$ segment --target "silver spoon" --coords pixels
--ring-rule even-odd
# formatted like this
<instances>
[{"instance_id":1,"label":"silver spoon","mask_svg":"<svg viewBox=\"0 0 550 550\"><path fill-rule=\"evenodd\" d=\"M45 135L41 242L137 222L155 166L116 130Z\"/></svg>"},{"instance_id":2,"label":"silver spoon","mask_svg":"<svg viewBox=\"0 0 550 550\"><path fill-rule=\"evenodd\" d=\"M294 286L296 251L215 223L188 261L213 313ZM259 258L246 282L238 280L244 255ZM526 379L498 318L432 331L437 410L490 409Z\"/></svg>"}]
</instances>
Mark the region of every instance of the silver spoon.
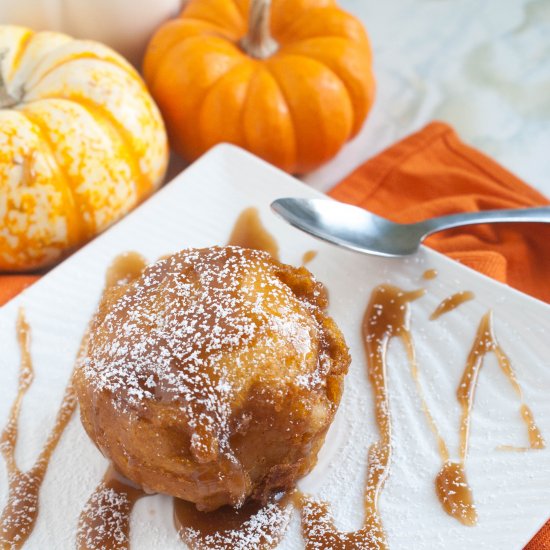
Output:
<instances>
[{"instance_id":1,"label":"silver spoon","mask_svg":"<svg viewBox=\"0 0 550 550\"><path fill-rule=\"evenodd\" d=\"M270 207L290 224L318 238L346 248L369 254L391 257L396 257L414 254L418 249L422 241L430 234L447 229L461 226L488 223L517 222L531 222L550 223L550 207L544 207L520 209L496 210L456 214L429 219L418 223L404 224L395 223L373 214L361 208L342 203L329 199L282 198L275 200Z\"/></svg>"}]
</instances>

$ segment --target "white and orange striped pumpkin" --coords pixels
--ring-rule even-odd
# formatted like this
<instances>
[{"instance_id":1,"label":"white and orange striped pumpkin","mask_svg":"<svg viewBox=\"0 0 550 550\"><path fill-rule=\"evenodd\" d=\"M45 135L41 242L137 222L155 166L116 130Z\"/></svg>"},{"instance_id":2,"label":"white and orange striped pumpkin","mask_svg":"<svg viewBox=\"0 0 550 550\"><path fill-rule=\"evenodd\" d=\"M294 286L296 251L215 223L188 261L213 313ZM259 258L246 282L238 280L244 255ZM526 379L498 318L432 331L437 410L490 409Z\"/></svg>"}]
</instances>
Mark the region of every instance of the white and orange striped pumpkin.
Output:
<instances>
[{"instance_id":1,"label":"white and orange striped pumpkin","mask_svg":"<svg viewBox=\"0 0 550 550\"><path fill-rule=\"evenodd\" d=\"M158 187L165 173L167 158L167 142L164 126L158 110L138 74L124 59L107 47L95 42L74 40L64 34L49 32L34 33L24 27L0 26L0 271L22 271L50 265L69 251L85 242L117 220Z\"/></svg>"}]
</instances>

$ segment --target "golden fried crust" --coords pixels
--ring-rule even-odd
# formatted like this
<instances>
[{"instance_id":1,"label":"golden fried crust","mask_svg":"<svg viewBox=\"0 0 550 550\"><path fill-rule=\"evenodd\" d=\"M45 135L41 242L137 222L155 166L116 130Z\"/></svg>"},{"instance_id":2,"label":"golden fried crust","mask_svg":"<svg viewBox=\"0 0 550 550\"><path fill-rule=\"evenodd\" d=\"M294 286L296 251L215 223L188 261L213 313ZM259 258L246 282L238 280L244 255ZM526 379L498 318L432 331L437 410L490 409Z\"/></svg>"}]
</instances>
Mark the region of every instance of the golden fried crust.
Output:
<instances>
[{"instance_id":1,"label":"golden fried crust","mask_svg":"<svg viewBox=\"0 0 550 550\"><path fill-rule=\"evenodd\" d=\"M350 358L342 334L325 312L327 298L323 286L305 269L281 264L264 252L234 247L185 250L147 267L139 278L106 294L93 321L86 356L76 375L82 422L91 439L123 475L150 491L167 493L195 503L200 510L211 510L226 504L241 505L247 497L264 500L271 491L291 489L299 478L311 470L339 403Z\"/></svg>"}]
</instances>

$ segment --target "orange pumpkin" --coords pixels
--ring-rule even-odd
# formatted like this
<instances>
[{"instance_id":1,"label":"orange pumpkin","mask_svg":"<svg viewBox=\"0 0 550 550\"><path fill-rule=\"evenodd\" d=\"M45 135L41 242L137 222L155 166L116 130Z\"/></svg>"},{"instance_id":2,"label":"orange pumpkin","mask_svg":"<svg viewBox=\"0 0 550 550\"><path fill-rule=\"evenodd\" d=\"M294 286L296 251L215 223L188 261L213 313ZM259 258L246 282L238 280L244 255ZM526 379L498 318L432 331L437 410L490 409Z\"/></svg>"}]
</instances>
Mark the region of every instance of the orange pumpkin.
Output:
<instances>
[{"instance_id":1,"label":"orange pumpkin","mask_svg":"<svg viewBox=\"0 0 550 550\"><path fill-rule=\"evenodd\" d=\"M245 148L286 171L302 173L315 168L335 155L346 141L359 131L373 101L374 85L370 45L360 22L337 7L334 0L273 0L273 6L269 0L190 0L178 19L167 22L157 31L147 50L144 66L144 77L165 118L173 148L187 160L193 160L218 142L229 142Z\"/></svg>"},{"instance_id":2,"label":"orange pumpkin","mask_svg":"<svg viewBox=\"0 0 550 550\"><path fill-rule=\"evenodd\" d=\"M48 266L113 223L154 190L162 182L167 160L167 141L163 123L157 108L137 73L127 62L109 48L94 42L74 40L63 34L51 32L35 32L19 26L0 26L0 271L20 271Z\"/></svg>"}]
</instances>

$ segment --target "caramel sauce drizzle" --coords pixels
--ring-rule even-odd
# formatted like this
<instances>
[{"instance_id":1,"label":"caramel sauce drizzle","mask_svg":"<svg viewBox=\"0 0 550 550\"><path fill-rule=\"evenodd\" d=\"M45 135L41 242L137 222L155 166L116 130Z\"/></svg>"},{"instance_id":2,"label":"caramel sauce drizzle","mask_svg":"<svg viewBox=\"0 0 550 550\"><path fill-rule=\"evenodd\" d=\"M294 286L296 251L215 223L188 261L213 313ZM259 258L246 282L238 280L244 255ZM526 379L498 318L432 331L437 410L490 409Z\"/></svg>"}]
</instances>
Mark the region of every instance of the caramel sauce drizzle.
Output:
<instances>
[{"instance_id":1,"label":"caramel sauce drizzle","mask_svg":"<svg viewBox=\"0 0 550 550\"><path fill-rule=\"evenodd\" d=\"M107 470L102 480L88 500L80 515L77 530L77 541L76 545L78 550L127 550L130 546L130 519L132 511L137 501L147 495L143 490L135 486L118 474L111 465Z\"/></svg>"},{"instance_id":2,"label":"caramel sauce drizzle","mask_svg":"<svg viewBox=\"0 0 550 550\"><path fill-rule=\"evenodd\" d=\"M431 280L435 279L438 275L438 271L435 269L429 269L425 271L422 276L424 280Z\"/></svg>"},{"instance_id":3,"label":"caramel sauce drizzle","mask_svg":"<svg viewBox=\"0 0 550 550\"><path fill-rule=\"evenodd\" d=\"M24 545L34 528L39 510L39 494L51 458L77 406L77 400L71 377L65 392L52 429L34 465L30 470L23 472L18 468L15 458L20 410L24 396L32 384L34 377L34 372L30 350L31 330L21 309L17 322L17 334L21 355L18 386L18 391L11 408L7 423L0 437L0 451L6 462L8 474L8 501L0 517L0 546L14 550L19 549ZM142 257L135 253L127 253L121 255L107 272L105 291L116 285L126 282L143 269L145 262ZM87 348L87 330L80 345L75 368Z\"/></svg>"},{"instance_id":4,"label":"caramel sauce drizzle","mask_svg":"<svg viewBox=\"0 0 550 550\"><path fill-rule=\"evenodd\" d=\"M344 550L360 548L383 550L389 548L378 509L378 500L389 473L392 451L391 439L392 427L387 381L387 351L392 338L400 338L404 344L416 380L417 371L414 347L410 330L410 303L424 295L424 289L407 292L390 285L380 285L374 289L363 319L362 331L367 360L368 376L374 392L375 416L381 438L369 448L365 493L364 492L364 523L360 530L348 533L337 530L330 514L328 504L306 497L301 498L302 527L307 549L336 548Z\"/></svg>"},{"instance_id":5,"label":"caramel sauce drizzle","mask_svg":"<svg viewBox=\"0 0 550 550\"><path fill-rule=\"evenodd\" d=\"M495 354L500 368L506 377L520 400L520 415L527 428L529 446L517 448L505 447L512 450L545 449L545 441L534 419L532 412L525 402L523 392L511 364L510 360L498 342L494 332L492 311L488 311L481 319L473 345L468 356L464 372L457 390L457 398L462 410L460 426L460 458L463 463L467 457L469 440L471 415L478 378L486 355L491 352Z\"/></svg>"},{"instance_id":6,"label":"caramel sauce drizzle","mask_svg":"<svg viewBox=\"0 0 550 550\"><path fill-rule=\"evenodd\" d=\"M370 550L386 550L388 546L382 523L378 514L366 518L362 528L353 532L345 532L338 530L334 523L329 504L305 495L299 494L296 498L296 504L299 508L301 513L302 530L306 550L355 550L359 549ZM365 509L369 506L365 500ZM369 454L369 461L374 458Z\"/></svg>"},{"instance_id":7,"label":"caramel sauce drizzle","mask_svg":"<svg viewBox=\"0 0 550 550\"><path fill-rule=\"evenodd\" d=\"M77 400L71 379L66 389L53 427L36 461L30 470L22 471L18 468L15 457L18 434L18 425L21 406L25 394L32 384L34 377L34 373L30 351L31 329L26 320L23 310L20 310L17 322L17 333L21 356L17 394L10 411L7 423L0 437L0 450L6 462L8 475L8 501L0 517L0 546L14 550L21 548L25 543L33 530L39 512L39 493L52 455L62 435L72 416L77 404Z\"/></svg>"},{"instance_id":8,"label":"caramel sauce drizzle","mask_svg":"<svg viewBox=\"0 0 550 550\"><path fill-rule=\"evenodd\" d=\"M363 322L363 333L367 355L370 381L374 389L376 410L376 418L381 436L380 441L369 451L369 465L373 451L381 454L378 463L383 465L383 477L371 499L375 504L382 484L387 477L391 458L391 420L386 375L387 366L386 355L391 338L397 337L401 339L405 347L412 375L423 410L429 426L435 437L444 466L436 479L436 493L446 512L465 524L473 524L477 519L471 494L462 465L451 462L448 448L429 409L420 380L414 345L410 329L410 303L426 294L423 289L407 292L391 285L382 285L374 289Z\"/></svg>"},{"instance_id":9,"label":"caramel sauce drizzle","mask_svg":"<svg viewBox=\"0 0 550 550\"><path fill-rule=\"evenodd\" d=\"M439 304L431 315L429 320L436 320L444 314L449 312L455 309L464 303L474 299L476 295L470 291L460 291L446 298Z\"/></svg>"},{"instance_id":10,"label":"caramel sauce drizzle","mask_svg":"<svg viewBox=\"0 0 550 550\"><path fill-rule=\"evenodd\" d=\"M192 550L232 550L236 548L247 548L261 550L270 550L276 547L284 535L291 516L291 495L274 495L265 505L252 501L247 501L242 507L237 509L230 506L225 506L212 512L202 512L197 509L194 504L174 498L174 523L180 537Z\"/></svg>"},{"instance_id":11,"label":"caramel sauce drizzle","mask_svg":"<svg viewBox=\"0 0 550 550\"><path fill-rule=\"evenodd\" d=\"M520 414L527 428L529 447L500 447L506 450L518 450L541 449L545 448L545 442L529 407L525 404L522 390L518 382L510 361L497 340L494 332L492 312L488 311L482 318L477 331L474 342L468 356L461 380L458 386L456 395L461 408L459 462L454 462L444 459L444 464L436 479L436 492L441 503L447 513L466 525L474 525L477 521L477 514L473 500L473 496L466 479L465 468L468 452L471 416L479 374L484 363L485 356L491 352L495 354L499 365L521 401Z\"/></svg>"},{"instance_id":12,"label":"caramel sauce drizzle","mask_svg":"<svg viewBox=\"0 0 550 550\"><path fill-rule=\"evenodd\" d=\"M279 259L279 247L277 241L267 230L263 225L260 218L258 209L254 207L249 207L242 211L238 217L229 238L228 245L231 245L260 250L267 252L275 259Z\"/></svg>"},{"instance_id":13,"label":"caramel sauce drizzle","mask_svg":"<svg viewBox=\"0 0 550 550\"><path fill-rule=\"evenodd\" d=\"M302 265L305 265L309 263L314 260L317 256L318 255L318 251L314 250L308 250L303 254L302 259Z\"/></svg>"},{"instance_id":14,"label":"caramel sauce drizzle","mask_svg":"<svg viewBox=\"0 0 550 550\"><path fill-rule=\"evenodd\" d=\"M533 414L530 408L523 402L520 407L520 413L522 418L528 429L529 447L500 446L501 450L526 451L532 449L545 449L546 444L541 432L535 422Z\"/></svg>"},{"instance_id":15,"label":"caramel sauce drizzle","mask_svg":"<svg viewBox=\"0 0 550 550\"><path fill-rule=\"evenodd\" d=\"M417 372L414 347L410 330L410 303L424 295L424 289L407 292L390 285L380 285L374 289L363 320L362 330L367 360L368 376L373 389L375 402L375 416L381 438L369 450L367 482L365 498L365 507L366 517L378 516L378 499L384 483L388 475L392 452L391 439L392 428L387 381L387 351L392 338L400 338L405 346L413 372Z\"/></svg>"}]
</instances>

